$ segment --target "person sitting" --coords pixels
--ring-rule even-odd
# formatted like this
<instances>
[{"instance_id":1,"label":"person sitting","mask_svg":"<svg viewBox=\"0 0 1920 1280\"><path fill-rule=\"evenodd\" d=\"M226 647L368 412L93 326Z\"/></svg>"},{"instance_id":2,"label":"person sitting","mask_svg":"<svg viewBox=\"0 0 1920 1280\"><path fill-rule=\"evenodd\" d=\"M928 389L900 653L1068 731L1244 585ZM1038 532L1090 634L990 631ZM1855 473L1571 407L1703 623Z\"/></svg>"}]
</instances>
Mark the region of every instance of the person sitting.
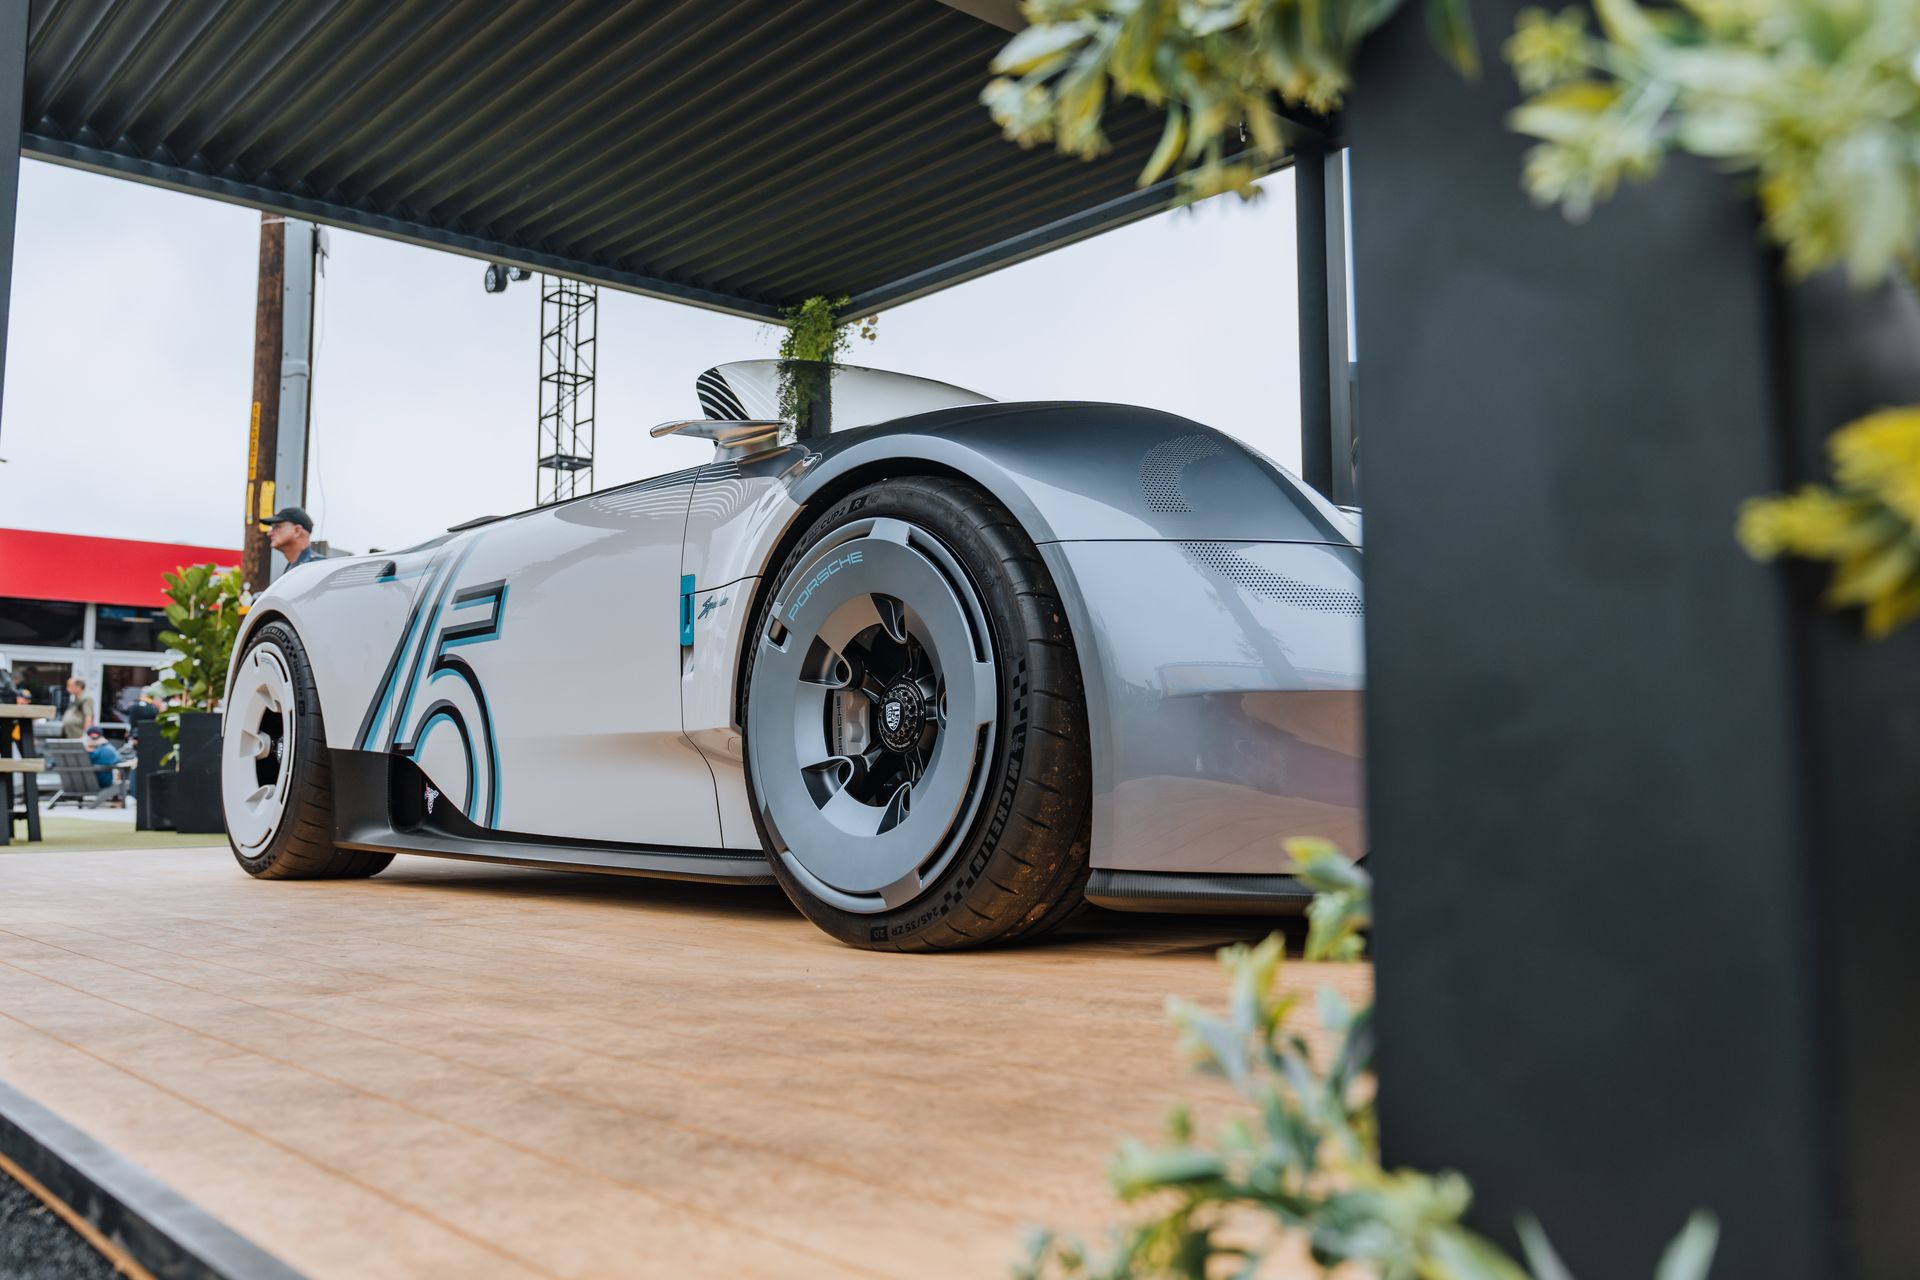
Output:
<instances>
[{"instance_id":1,"label":"person sitting","mask_svg":"<svg viewBox=\"0 0 1920 1280\"><path fill-rule=\"evenodd\" d=\"M99 798L101 803L116 807L125 807L125 784L117 779L115 766L124 763L121 754L105 737L98 726L89 726L84 740L88 750L88 759L95 767L96 778L102 788Z\"/></svg>"},{"instance_id":2,"label":"person sitting","mask_svg":"<svg viewBox=\"0 0 1920 1280\"><path fill-rule=\"evenodd\" d=\"M114 767L120 763L119 753L106 739L101 730L96 726L90 726L86 731L84 740L88 750L89 761L96 766L96 778L103 787L110 786L114 780Z\"/></svg>"}]
</instances>

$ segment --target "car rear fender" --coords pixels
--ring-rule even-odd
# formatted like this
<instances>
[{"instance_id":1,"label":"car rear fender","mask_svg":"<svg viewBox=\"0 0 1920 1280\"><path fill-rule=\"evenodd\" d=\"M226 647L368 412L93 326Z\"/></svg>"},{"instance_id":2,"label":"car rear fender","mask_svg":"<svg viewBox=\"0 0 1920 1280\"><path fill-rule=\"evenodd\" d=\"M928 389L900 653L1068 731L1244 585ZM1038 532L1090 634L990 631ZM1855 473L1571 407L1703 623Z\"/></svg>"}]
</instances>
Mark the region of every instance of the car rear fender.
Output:
<instances>
[{"instance_id":1,"label":"car rear fender","mask_svg":"<svg viewBox=\"0 0 1920 1280\"><path fill-rule=\"evenodd\" d=\"M1087 692L1095 797L1093 859L1095 867L1269 873L1285 868L1278 838L1291 834L1329 835L1357 853L1364 848L1359 713L1363 677L1359 523L1270 461L1219 432L1166 413L1113 404L963 406L709 467L703 472L690 509L682 572L692 580L695 643L682 670L686 730L716 764L728 841L748 821L740 768L737 675L762 582L804 528L804 517L866 483L892 475L951 474L971 480L1007 508L1039 546L1061 592ZM1221 817L1205 834L1141 820L1174 807Z\"/></svg>"}]
</instances>

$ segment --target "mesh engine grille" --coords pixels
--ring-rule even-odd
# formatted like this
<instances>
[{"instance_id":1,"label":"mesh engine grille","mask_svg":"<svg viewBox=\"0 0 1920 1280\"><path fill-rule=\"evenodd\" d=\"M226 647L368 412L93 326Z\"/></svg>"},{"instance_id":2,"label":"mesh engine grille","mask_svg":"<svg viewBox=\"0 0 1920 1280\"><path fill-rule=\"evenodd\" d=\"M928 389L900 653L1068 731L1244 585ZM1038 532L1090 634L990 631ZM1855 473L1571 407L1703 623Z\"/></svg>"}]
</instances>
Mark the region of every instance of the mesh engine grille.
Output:
<instances>
[{"instance_id":1,"label":"mesh engine grille","mask_svg":"<svg viewBox=\"0 0 1920 1280\"><path fill-rule=\"evenodd\" d=\"M1148 507L1153 511L1169 513L1191 512L1181 485L1181 474L1191 463L1223 453L1221 445L1212 437L1195 433L1176 437L1156 445L1143 456L1140 465L1140 485Z\"/></svg>"},{"instance_id":2,"label":"mesh engine grille","mask_svg":"<svg viewBox=\"0 0 1920 1280\"><path fill-rule=\"evenodd\" d=\"M1197 560L1222 577L1257 595L1280 600L1296 607L1324 613L1364 617L1363 597L1359 592L1305 583L1257 565L1218 542L1182 542L1182 547Z\"/></svg>"}]
</instances>

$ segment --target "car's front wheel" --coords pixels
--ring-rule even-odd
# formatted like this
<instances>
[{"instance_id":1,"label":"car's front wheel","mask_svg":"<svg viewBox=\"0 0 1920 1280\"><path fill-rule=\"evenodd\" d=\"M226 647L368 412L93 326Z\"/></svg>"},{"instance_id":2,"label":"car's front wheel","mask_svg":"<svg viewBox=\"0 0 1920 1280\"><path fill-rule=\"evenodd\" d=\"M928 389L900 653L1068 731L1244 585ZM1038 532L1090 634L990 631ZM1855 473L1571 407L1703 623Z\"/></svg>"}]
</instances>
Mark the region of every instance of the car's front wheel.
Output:
<instances>
[{"instance_id":1,"label":"car's front wheel","mask_svg":"<svg viewBox=\"0 0 1920 1280\"><path fill-rule=\"evenodd\" d=\"M798 907L826 932L852 945L899 950L939 950L1029 937L1058 923L1080 905L1087 874L1090 775L1085 711L1077 658L1055 585L1034 544L1005 509L970 485L942 477L892 479L858 490L819 516L779 567L749 635L744 717L753 806L778 879Z\"/></svg>"},{"instance_id":2,"label":"car's front wheel","mask_svg":"<svg viewBox=\"0 0 1920 1280\"><path fill-rule=\"evenodd\" d=\"M367 877L390 864L392 855L337 849L333 841L332 777L319 698L305 649L291 626L276 620L258 628L235 665L222 725L221 772L223 806L230 843L240 865L253 877L275 879Z\"/></svg>"}]
</instances>

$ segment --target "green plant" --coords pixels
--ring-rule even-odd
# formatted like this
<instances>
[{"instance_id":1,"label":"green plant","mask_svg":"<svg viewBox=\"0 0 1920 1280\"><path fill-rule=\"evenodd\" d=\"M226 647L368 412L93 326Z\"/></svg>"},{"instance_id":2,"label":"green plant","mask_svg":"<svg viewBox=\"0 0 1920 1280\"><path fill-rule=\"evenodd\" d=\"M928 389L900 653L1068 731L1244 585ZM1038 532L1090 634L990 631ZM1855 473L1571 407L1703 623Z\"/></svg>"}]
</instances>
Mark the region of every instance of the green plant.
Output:
<instances>
[{"instance_id":1,"label":"green plant","mask_svg":"<svg viewBox=\"0 0 1920 1280\"><path fill-rule=\"evenodd\" d=\"M1624 182L1649 180L1671 150L1684 150L1752 174L1767 230L1799 275L1842 264L1858 285L1901 274L1920 289L1920 5L1911 0L1686 0L1648 12L1632 0L1593 0L1601 28L1594 33L1583 8L1523 11L1503 51L1529 99L1509 117L1513 128L1540 141L1528 154L1522 182L1535 199L1580 220ZM1025 0L1030 25L1003 46L981 98L1009 139L1090 159L1109 149L1100 124L1111 99L1132 96L1166 109L1162 138L1138 179L1143 186L1175 171L1187 199L1230 190L1251 198L1261 165L1285 146L1275 102L1326 112L1340 105L1350 86L1349 63L1358 44L1397 10L1402 0ZM1878 637L1920 613L1920 578L1910 562L1920 541L1920 514L1850 488L1842 474L1841 493L1810 487L1791 497L1757 499L1742 510L1740 538L1758 558L1797 553L1840 565L1829 599L1835 606L1865 605L1867 630ZM1464 0L1427 0L1428 23L1439 46L1466 75L1476 67ZM1920 461L1909 450L1874 488L1920 488Z\"/></svg>"},{"instance_id":2,"label":"green plant","mask_svg":"<svg viewBox=\"0 0 1920 1280\"><path fill-rule=\"evenodd\" d=\"M1166 122L1158 145L1138 178L1144 187L1175 171L1184 197L1194 199L1230 190L1250 199L1263 164L1286 149L1277 103L1325 114L1339 107L1350 86L1350 60L1362 40L1396 12L1403 0L1027 0L1023 7L1031 25L1013 37L992 63L995 77L980 96L1007 137L1026 146L1051 142L1065 153L1088 159L1109 149L1100 122L1111 99L1134 97L1166 110ZM1478 71L1465 0L1426 0L1429 25L1438 46L1466 75Z\"/></svg>"},{"instance_id":3,"label":"green plant","mask_svg":"<svg viewBox=\"0 0 1920 1280\"><path fill-rule=\"evenodd\" d=\"M1298 998L1278 991L1285 944L1277 933L1256 946L1235 945L1219 953L1230 987L1223 1015L1177 1000L1168 1004L1183 1050L1198 1072L1226 1081L1243 1108L1210 1142L1198 1136L1186 1108L1174 1108L1160 1146L1127 1142L1111 1166L1114 1188L1123 1201L1151 1206L1147 1217L1116 1230L1108 1248L1096 1254L1078 1241L1040 1232L1015 1274L1026 1280L1251 1277L1284 1236L1300 1237L1320 1267L1354 1266L1352 1274L1409 1280L1572 1280L1536 1221L1518 1223L1526 1266L1462 1224L1472 1191L1461 1175L1381 1167L1373 1100L1371 1006L1355 1010L1328 989L1317 993L1319 1024L1335 1043L1324 1067L1289 1021ZM1371 879L1325 841L1288 841L1299 876L1319 891L1309 914L1308 957L1358 958L1371 909ZM1699 1280L1709 1270L1718 1234L1712 1216L1697 1212L1665 1252L1655 1280Z\"/></svg>"},{"instance_id":4,"label":"green plant","mask_svg":"<svg viewBox=\"0 0 1920 1280\"><path fill-rule=\"evenodd\" d=\"M868 342L877 339L877 316L869 315L850 322L840 320L840 313L850 300L846 297L815 296L782 311L786 328L777 354L782 366L778 416L797 423L805 409L827 388L832 366L846 350L854 333Z\"/></svg>"},{"instance_id":5,"label":"green plant","mask_svg":"<svg viewBox=\"0 0 1920 1280\"><path fill-rule=\"evenodd\" d=\"M1514 129L1541 140L1527 157L1523 183L1535 199L1579 219L1625 181L1651 178L1669 151L1686 151L1753 175L1768 234L1784 248L1790 268L1801 275L1840 264L1858 284L1870 284L1897 270L1913 274L1920 251L1920 6L1906 0L1685 0L1676 7L1647 12L1633 0L1593 0L1601 29L1590 34L1583 10L1524 11L1504 51L1524 89L1533 96L1510 117Z\"/></svg>"},{"instance_id":6,"label":"green plant","mask_svg":"<svg viewBox=\"0 0 1920 1280\"><path fill-rule=\"evenodd\" d=\"M1894 278L1920 287L1920 5L1904 0L1681 0L1680 8L1645 11L1632 0L1594 0L1601 29L1590 33L1582 10L1523 12L1504 51L1530 99L1512 114L1512 127L1541 140L1527 158L1523 182L1535 199L1581 219L1625 180L1647 180L1671 150L1691 152L1752 175L1768 235L1783 248L1788 268L1799 276L1839 265L1861 287ZM1838 430L1830 444L1838 488L1807 486L1792 495L1751 499L1742 507L1736 534L1751 555L1764 560L1788 554L1834 562L1836 568L1826 600L1834 608L1862 606L1867 634L1880 638L1920 614L1920 407L1886 410Z\"/></svg>"},{"instance_id":7,"label":"green plant","mask_svg":"<svg viewBox=\"0 0 1920 1280\"><path fill-rule=\"evenodd\" d=\"M1308 908L1309 933L1304 950L1307 961L1345 961L1362 959L1365 947L1364 930L1371 928L1371 878L1363 868L1348 859L1331 841L1303 837L1285 842L1298 880L1316 893Z\"/></svg>"},{"instance_id":8,"label":"green plant","mask_svg":"<svg viewBox=\"0 0 1920 1280\"><path fill-rule=\"evenodd\" d=\"M797 305L784 309L783 316L787 327L779 349L779 359L821 362L833 362L847 348L849 338L839 319L839 310L850 302L847 297L814 296Z\"/></svg>"},{"instance_id":9,"label":"green plant","mask_svg":"<svg viewBox=\"0 0 1920 1280\"><path fill-rule=\"evenodd\" d=\"M1867 634L1881 638L1920 613L1920 407L1875 413L1838 430L1828 441L1837 487L1806 486L1794 494L1750 499L1742 506L1736 534L1749 553L1762 561L1787 554L1833 562L1836 567L1826 598L1834 608L1862 607Z\"/></svg>"},{"instance_id":10,"label":"green plant","mask_svg":"<svg viewBox=\"0 0 1920 1280\"><path fill-rule=\"evenodd\" d=\"M164 735L170 740L177 740L179 716L190 711L215 711L222 699L232 653L245 612L239 567L221 573L214 564L191 565L163 575L169 602L164 611L170 628L158 637L177 655L161 682L161 690L174 704L159 713Z\"/></svg>"}]
</instances>

